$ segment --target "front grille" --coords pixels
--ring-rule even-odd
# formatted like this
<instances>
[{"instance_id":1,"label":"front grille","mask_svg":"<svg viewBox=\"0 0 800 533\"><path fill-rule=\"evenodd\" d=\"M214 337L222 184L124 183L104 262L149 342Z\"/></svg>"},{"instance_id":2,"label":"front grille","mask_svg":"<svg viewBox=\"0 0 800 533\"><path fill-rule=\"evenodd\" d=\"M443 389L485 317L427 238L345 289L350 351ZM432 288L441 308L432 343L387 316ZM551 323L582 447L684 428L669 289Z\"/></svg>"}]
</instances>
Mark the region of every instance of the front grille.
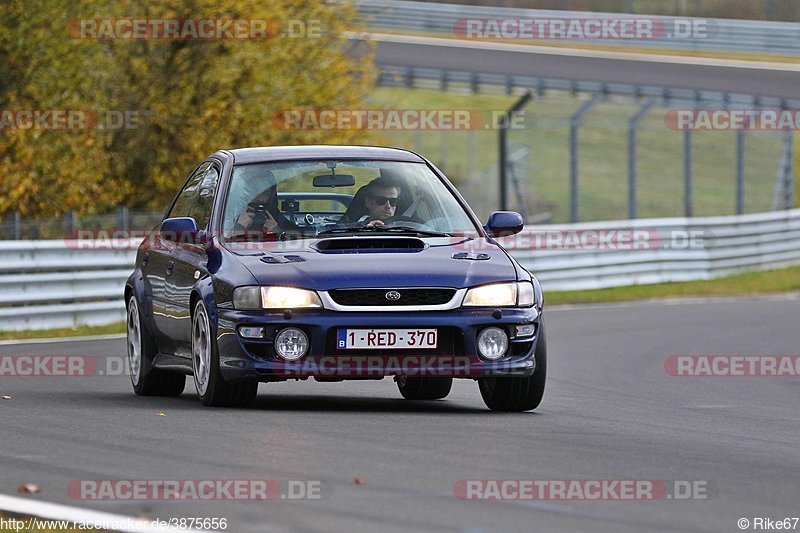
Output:
<instances>
[{"instance_id":1,"label":"front grille","mask_svg":"<svg viewBox=\"0 0 800 533\"><path fill-rule=\"evenodd\" d=\"M457 289L447 288L401 288L397 289L336 289L328 292L333 301L340 305L347 306L418 306L441 305L448 303L454 296ZM400 294L400 299L390 300L385 295L390 292L396 292Z\"/></svg>"}]
</instances>

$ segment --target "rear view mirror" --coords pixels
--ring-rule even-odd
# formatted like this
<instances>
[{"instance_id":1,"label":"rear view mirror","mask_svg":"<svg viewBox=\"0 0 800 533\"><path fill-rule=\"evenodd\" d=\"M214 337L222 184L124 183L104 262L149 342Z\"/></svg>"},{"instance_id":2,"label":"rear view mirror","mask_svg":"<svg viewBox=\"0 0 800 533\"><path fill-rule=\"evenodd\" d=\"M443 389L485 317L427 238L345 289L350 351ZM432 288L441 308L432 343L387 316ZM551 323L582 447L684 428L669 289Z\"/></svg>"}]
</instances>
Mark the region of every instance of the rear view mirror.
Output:
<instances>
[{"instance_id":1,"label":"rear view mirror","mask_svg":"<svg viewBox=\"0 0 800 533\"><path fill-rule=\"evenodd\" d=\"M319 175L314 177L313 182L313 187L349 187L355 185L355 176L344 174L330 174L328 175Z\"/></svg>"}]
</instances>

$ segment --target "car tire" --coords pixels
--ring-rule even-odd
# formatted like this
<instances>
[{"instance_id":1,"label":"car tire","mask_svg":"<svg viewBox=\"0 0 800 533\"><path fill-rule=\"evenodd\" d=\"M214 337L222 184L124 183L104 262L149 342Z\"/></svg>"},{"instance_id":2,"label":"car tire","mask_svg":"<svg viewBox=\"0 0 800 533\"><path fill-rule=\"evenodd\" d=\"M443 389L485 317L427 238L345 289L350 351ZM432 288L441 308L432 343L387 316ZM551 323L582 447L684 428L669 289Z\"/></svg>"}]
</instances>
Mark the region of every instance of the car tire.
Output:
<instances>
[{"instance_id":1,"label":"car tire","mask_svg":"<svg viewBox=\"0 0 800 533\"><path fill-rule=\"evenodd\" d=\"M396 380L398 388L402 396L408 400L436 400L445 398L451 391L453 380L452 378L417 377L398 376Z\"/></svg>"},{"instance_id":2,"label":"car tire","mask_svg":"<svg viewBox=\"0 0 800 533\"><path fill-rule=\"evenodd\" d=\"M258 382L250 380L239 383L230 383L225 381L219 367L219 356L216 338L211 332L210 320L205 305L202 300L197 302L192 315L192 364L195 386L201 403L206 406L221 407L246 407L257 397Z\"/></svg>"},{"instance_id":3,"label":"car tire","mask_svg":"<svg viewBox=\"0 0 800 533\"><path fill-rule=\"evenodd\" d=\"M536 367L533 375L528 377L515 377L483 378L477 379L481 395L487 407L492 411L513 412L521 412L534 410L539 406L544 394L546 378L547 350L544 324L542 322L540 337L537 342L535 354Z\"/></svg>"},{"instance_id":4,"label":"car tire","mask_svg":"<svg viewBox=\"0 0 800 533\"><path fill-rule=\"evenodd\" d=\"M157 352L155 344L149 332L145 329L136 297L131 294L127 307L127 341L128 363L131 380L135 394L142 396L157 396L176 397L181 395L184 390L186 381L185 375L153 368L152 362Z\"/></svg>"}]
</instances>

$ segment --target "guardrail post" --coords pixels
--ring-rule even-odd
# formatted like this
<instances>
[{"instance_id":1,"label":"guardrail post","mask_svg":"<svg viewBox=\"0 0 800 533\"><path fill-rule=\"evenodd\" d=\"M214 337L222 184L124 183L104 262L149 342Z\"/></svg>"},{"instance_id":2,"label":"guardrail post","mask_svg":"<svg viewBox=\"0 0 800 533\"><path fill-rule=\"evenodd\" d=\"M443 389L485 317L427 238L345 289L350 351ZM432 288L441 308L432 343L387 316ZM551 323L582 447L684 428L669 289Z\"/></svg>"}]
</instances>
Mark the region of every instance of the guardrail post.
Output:
<instances>
[{"instance_id":1,"label":"guardrail post","mask_svg":"<svg viewBox=\"0 0 800 533\"><path fill-rule=\"evenodd\" d=\"M504 112L501 118L501 122L498 126L499 134L499 196L500 210L503 211L507 210L507 164L508 159L507 136L507 130L514 114L524 107L532 98L532 93L528 90L523 95L511 108Z\"/></svg>"},{"instance_id":2,"label":"guardrail post","mask_svg":"<svg viewBox=\"0 0 800 533\"><path fill-rule=\"evenodd\" d=\"M693 166L692 137L692 129L686 129L684 133L684 212L686 217L692 217L692 185L693 178L692 174Z\"/></svg>"},{"instance_id":3,"label":"guardrail post","mask_svg":"<svg viewBox=\"0 0 800 533\"><path fill-rule=\"evenodd\" d=\"M570 134L569 139L570 147L570 220L573 224L579 222L578 181L578 132L582 119L591 109L598 102L604 98L603 93L597 93L588 101L583 104L572 116L570 120Z\"/></svg>"},{"instance_id":4,"label":"guardrail post","mask_svg":"<svg viewBox=\"0 0 800 533\"><path fill-rule=\"evenodd\" d=\"M739 215L744 214L745 186L745 131L742 129L737 130L736 145L736 177L737 181L736 194L736 214Z\"/></svg>"},{"instance_id":5,"label":"guardrail post","mask_svg":"<svg viewBox=\"0 0 800 533\"><path fill-rule=\"evenodd\" d=\"M651 99L644 104L630 120L628 126L628 168L629 172L628 195L628 219L634 219L638 217L637 208L637 131L641 121L656 104L655 100Z\"/></svg>"}]
</instances>

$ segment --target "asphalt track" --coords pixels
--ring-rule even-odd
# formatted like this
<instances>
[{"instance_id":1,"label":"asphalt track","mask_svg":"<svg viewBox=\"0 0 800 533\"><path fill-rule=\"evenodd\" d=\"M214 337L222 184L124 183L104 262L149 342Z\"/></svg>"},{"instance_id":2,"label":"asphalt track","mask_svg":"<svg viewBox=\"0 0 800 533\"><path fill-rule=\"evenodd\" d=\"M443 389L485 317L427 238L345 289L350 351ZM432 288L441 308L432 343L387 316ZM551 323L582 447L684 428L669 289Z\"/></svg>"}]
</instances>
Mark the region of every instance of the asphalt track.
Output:
<instances>
[{"instance_id":1,"label":"asphalt track","mask_svg":"<svg viewBox=\"0 0 800 533\"><path fill-rule=\"evenodd\" d=\"M127 376L55 377L0 377L0 393L14 399L0 401L0 493L13 494L21 483L37 483L43 492L30 498L71 504L126 515L154 517L227 517L230 531L609 531L738 531L737 520L743 517L789 518L800 514L800 381L796 378L692 378L668 376L664 361L672 354L798 354L798 299L769 299L620 305L547 310L550 378L543 405L534 413L497 414L486 411L473 381L459 381L446 401L414 403L402 400L391 380L357 383L290 383L262 385L255 407L243 410L202 408L191 385L180 399L154 399L133 396ZM250 502L83 502L67 495L68 482L80 479L260 479L321 481L322 500ZM538 501L516 502L464 501L453 497L453 484L462 479L624 479L695 480L709 482L709 498L687 501ZM123 339L0 346L0 355L61 354L117 357L124 353Z\"/></svg>"},{"instance_id":2,"label":"asphalt track","mask_svg":"<svg viewBox=\"0 0 800 533\"><path fill-rule=\"evenodd\" d=\"M651 55L584 51L512 44L385 35L371 35L376 42L375 61L377 65L403 66L496 74L657 86L748 94L795 99L800 97L800 65L761 65L751 62L690 58L659 57Z\"/></svg>"}]
</instances>

